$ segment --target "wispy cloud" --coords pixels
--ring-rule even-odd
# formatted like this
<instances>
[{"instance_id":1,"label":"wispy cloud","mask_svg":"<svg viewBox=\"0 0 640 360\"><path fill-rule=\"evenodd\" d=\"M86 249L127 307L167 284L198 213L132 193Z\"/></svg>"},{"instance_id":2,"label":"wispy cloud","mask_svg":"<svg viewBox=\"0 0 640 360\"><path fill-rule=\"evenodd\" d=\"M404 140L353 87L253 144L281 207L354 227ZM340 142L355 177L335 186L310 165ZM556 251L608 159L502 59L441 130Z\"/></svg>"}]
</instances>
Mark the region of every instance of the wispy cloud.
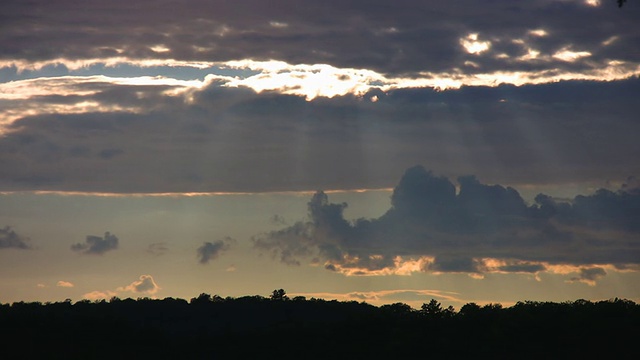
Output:
<instances>
[{"instance_id":1,"label":"wispy cloud","mask_svg":"<svg viewBox=\"0 0 640 360\"><path fill-rule=\"evenodd\" d=\"M97 291L97 290L82 295L82 299L92 300L93 301L98 300L109 299L118 295L118 293L113 291Z\"/></svg>"},{"instance_id":2,"label":"wispy cloud","mask_svg":"<svg viewBox=\"0 0 640 360\"><path fill-rule=\"evenodd\" d=\"M166 244L167 243L161 242L157 243L153 243L149 245L146 252L153 256L160 256L166 254L169 250L169 249Z\"/></svg>"},{"instance_id":3,"label":"wispy cloud","mask_svg":"<svg viewBox=\"0 0 640 360\"><path fill-rule=\"evenodd\" d=\"M303 292L290 294L290 297L303 296L308 299L313 298L318 298L328 300L349 301L365 302L373 305L378 306L395 302L401 302L412 306L419 309L423 303L428 303L431 299L435 299L440 302L445 302L449 304L456 304L463 305L468 301L460 297L460 294L454 292L438 290L414 289L395 289L391 290L357 291L341 293L321 292Z\"/></svg>"}]
</instances>

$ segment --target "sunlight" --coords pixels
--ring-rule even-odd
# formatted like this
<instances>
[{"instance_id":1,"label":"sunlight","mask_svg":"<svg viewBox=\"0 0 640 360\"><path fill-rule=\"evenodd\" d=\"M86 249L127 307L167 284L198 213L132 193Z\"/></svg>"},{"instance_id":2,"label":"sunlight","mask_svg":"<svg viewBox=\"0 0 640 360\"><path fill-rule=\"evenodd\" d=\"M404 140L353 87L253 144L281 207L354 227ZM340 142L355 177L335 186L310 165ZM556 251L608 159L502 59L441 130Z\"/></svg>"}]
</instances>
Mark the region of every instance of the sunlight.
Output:
<instances>
[{"instance_id":1,"label":"sunlight","mask_svg":"<svg viewBox=\"0 0 640 360\"><path fill-rule=\"evenodd\" d=\"M289 25L287 23L275 21L271 21L270 20L269 25L275 28L287 28Z\"/></svg>"},{"instance_id":2,"label":"sunlight","mask_svg":"<svg viewBox=\"0 0 640 360\"><path fill-rule=\"evenodd\" d=\"M157 53L165 53L170 51L171 49L167 47L163 44L158 44L160 45L157 45L150 47L150 50Z\"/></svg>"},{"instance_id":3,"label":"sunlight","mask_svg":"<svg viewBox=\"0 0 640 360\"><path fill-rule=\"evenodd\" d=\"M581 51L577 52L569 50L569 48L564 48L552 55L552 56L557 59L568 62L574 62L582 58L591 56L592 54L589 52L585 51Z\"/></svg>"},{"instance_id":4,"label":"sunlight","mask_svg":"<svg viewBox=\"0 0 640 360\"><path fill-rule=\"evenodd\" d=\"M464 47L467 52L471 54L478 55L488 50L491 46L491 41L478 41L478 33L472 33L463 38L459 40L461 45Z\"/></svg>"},{"instance_id":5,"label":"sunlight","mask_svg":"<svg viewBox=\"0 0 640 360\"><path fill-rule=\"evenodd\" d=\"M604 46L608 46L619 40L619 36L611 36L611 37L603 41L602 44Z\"/></svg>"},{"instance_id":6,"label":"sunlight","mask_svg":"<svg viewBox=\"0 0 640 360\"><path fill-rule=\"evenodd\" d=\"M374 270L356 265L362 260L357 256L344 255L341 263L333 262L327 262L326 266L331 266L337 272L347 276L384 276L393 275L408 276L418 272L423 272L436 260L431 256L421 256L415 259L405 259L398 255L393 259L394 267L384 267ZM369 259L373 261L384 259L379 255L370 255Z\"/></svg>"},{"instance_id":7,"label":"sunlight","mask_svg":"<svg viewBox=\"0 0 640 360\"><path fill-rule=\"evenodd\" d=\"M538 37L544 37L549 35L549 34L546 30L542 29L537 29L533 30L530 30L528 33L531 35Z\"/></svg>"}]
</instances>

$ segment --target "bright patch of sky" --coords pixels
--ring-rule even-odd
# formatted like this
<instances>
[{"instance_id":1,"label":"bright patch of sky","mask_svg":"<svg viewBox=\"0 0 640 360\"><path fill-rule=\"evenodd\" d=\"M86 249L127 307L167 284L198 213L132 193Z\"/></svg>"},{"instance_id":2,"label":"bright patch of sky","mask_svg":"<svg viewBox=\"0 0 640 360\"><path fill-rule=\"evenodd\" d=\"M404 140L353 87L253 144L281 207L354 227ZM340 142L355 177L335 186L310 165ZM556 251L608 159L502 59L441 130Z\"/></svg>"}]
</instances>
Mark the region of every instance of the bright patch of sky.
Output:
<instances>
[{"instance_id":1,"label":"bright patch of sky","mask_svg":"<svg viewBox=\"0 0 640 360\"><path fill-rule=\"evenodd\" d=\"M473 33L468 35L464 38L460 39L461 44L465 49L468 53L478 55L488 50L491 46L491 41L482 41L478 40L478 33Z\"/></svg>"},{"instance_id":2,"label":"bright patch of sky","mask_svg":"<svg viewBox=\"0 0 640 360\"><path fill-rule=\"evenodd\" d=\"M100 74L104 78L117 75L119 79L127 76L142 80L139 84L154 84L169 83L171 78L178 80L195 80L191 82L172 82L186 86L199 86L208 79L222 80L225 86L237 87L242 86L252 88L257 92L268 91L276 91L287 94L302 95L309 100L319 96L328 97L349 94L361 95L372 89L376 88L386 91L391 89L428 87L442 90L464 86L496 86L502 84L524 85L529 84L541 84L563 80L600 80L607 81L623 79L640 74L640 65L616 61L611 61L603 66L589 71L572 72L568 71L561 72L549 70L535 71L496 71L489 73L466 74L462 72L422 72L420 78L406 78L388 77L370 70L362 69L343 69L324 64L300 64L294 65L279 61L262 61L244 60L223 63L190 65L168 62L164 66L156 65L148 66L138 62L124 62L111 64L97 63L84 67L70 66L66 63L51 64L32 70L13 67L0 69L3 73L4 84L1 98L8 98L19 92L24 86L20 80L74 76L83 81L80 77L90 77ZM551 56L562 61L574 62L591 55L588 51L572 51L567 47ZM542 58L537 50L529 49L527 54L518 59L522 61L551 59L550 55ZM481 41L468 44L471 53L478 54L487 50L490 46ZM160 72L163 77L156 77Z\"/></svg>"}]
</instances>

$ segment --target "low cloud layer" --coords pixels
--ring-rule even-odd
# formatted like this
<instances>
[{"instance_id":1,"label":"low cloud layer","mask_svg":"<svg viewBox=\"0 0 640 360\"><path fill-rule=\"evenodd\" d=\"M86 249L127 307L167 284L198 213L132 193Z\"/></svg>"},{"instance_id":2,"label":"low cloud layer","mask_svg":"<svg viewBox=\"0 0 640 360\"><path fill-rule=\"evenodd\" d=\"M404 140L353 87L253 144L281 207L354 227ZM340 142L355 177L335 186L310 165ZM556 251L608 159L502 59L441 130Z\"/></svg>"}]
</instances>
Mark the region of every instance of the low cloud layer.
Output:
<instances>
[{"instance_id":1,"label":"low cloud layer","mask_svg":"<svg viewBox=\"0 0 640 360\"><path fill-rule=\"evenodd\" d=\"M214 242L204 242L197 250L198 259L201 264L206 264L215 259L219 257L223 252L227 251L235 240L229 237L225 237L224 239L218 240Z\"/></svg>"},{"instance_id":2,"label":"low cloud layer","mask_svg":"<svg viewBox=\"0 0 640 360\"><path fill-rule=\"evenodd\" d=\"M97 255L102 255L107 252L118 248L119 239L113 234L106 232L104 236L105 237L101 237L92 235L87 236L84 243L78 243L71 245L71 250L84 254Z\"/></svg>"},{"instance_id":3,"label":"low cloud layer","mask_svg":"<svg viewBox=\"0 0 640 360\"><path fill-rule=\"evenodd\" d=\"M455 184L446 177L435 175L420 165L407 169L391 196L392 207L380 218L349 221L342 215L347 204L330 203L327 195L321 191L317 192L308 203L308 220L298 222L291 226L253 237L255 247L272 255L287 264L313 263L322 265L327 269L351 275L409 274L415 272L450 273L467 273L478 278L490 272L533 274L545 271L560 273L579 273L572 281L592 282L606 274L605 268L621 270L638 270L640 260L640 189L629 187L616 191L601 189L590 195L580 195L569 201L559 200L543 194L538 195L532 205L527 204L514 188L481 183L475 176L460 176Z\"/></svg>"},{"instance_id":4,"label":"low cloud layer","mask_svg":"<svg viewBox=\"0 0 640 360\"><path fill-rule=\"evenodd\" d=\"M246 192L327 189L392 188L397 174L415 163L428 164L453 177L470 173L493 183L523 184L590 183L621 180L640 172L635 154L640 152L640 144L634 135L640 132L635 95L640 90L640 79L611 82L565 82L534 86L467 87L440 92L429 89L401 89L387 92L373 91L362 97L348 95L307 101L304 97L270 92L258 93L246 87L225 87L215 81L203 83L201 88L177 84L121 84L118 79L102 78L90 79L39 79L38 89L55 89L59 94L32 95L30 87L19 94L24 98L6 100L0 120L8 121L0 129L0 169L0 191L27 191L38 190L132 193L195 192Z\"/></svg>"}]
</instances>

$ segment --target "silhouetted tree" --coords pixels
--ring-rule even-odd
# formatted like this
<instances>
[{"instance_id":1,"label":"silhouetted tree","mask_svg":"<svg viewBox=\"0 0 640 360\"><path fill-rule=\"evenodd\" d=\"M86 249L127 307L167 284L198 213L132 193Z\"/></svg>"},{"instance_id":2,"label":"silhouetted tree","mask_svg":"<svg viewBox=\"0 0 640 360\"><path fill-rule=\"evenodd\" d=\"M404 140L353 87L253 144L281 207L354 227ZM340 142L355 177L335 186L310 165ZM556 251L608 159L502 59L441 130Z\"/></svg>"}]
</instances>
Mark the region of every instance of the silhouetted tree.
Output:
<instances>
[{"instance_id":1,"label":"silhouetted tree","mask_svg":"<svg viewBox=\"0 0 640 360\"><path fill-rule=\"evenodd\" d=\"M190 301L191 304L204 304L212 302L212 298L210 294L202 293L197 297L191 298Z\"/></svg>"},{"instance_id":2,"label":"silhouetted tree","mask_svg":"<svg viewBox=\"0 0 640 360\"><path fill-rule=\"evenodd\" d=\"M477 315L480 311L480 306L477 304L473 302L466 304L462 306L458 314L464 316L472 316Z\"/></svg>"},{"instance_id":3,"label":"silhouetted tree","mask_svg":"<svg viewBox=\"0 0 640 360\"><path fill-rule=\"evenodd\" d=\"M424 303L421 307L421 313L426 316L432 318L438 318L442 317L443 310L440 303L436 300L435 299L431 299L429 303Z\"/></svg>"},{"instance_id":4,"label":"silhouetted tree","mask_svg":"<svg viewBox=\"0 0 640 360\"><path fill-rule=\"evenodd\" d=\"M211 358L213 350L218 357L254 358L269 353L281 354L284 340L290 354L300 354L313 348L315 358L335 356L337 351L345 357L368 358L390 357L405 358L425 349L425 338L431 357L464 358L512 358L516 353L526 358L564 357L569 358L605 358L614 352L638 359L640 352L635 345L640 317L640 305L631 301L617 298L595 302L581 300L560 303L533 301L523 301L505 309L499 304L478 305L474 303L465 304L456 315L452 306L445 308L434 298L417 310L401 302L378 307L362 302L295 298L295 301L281 301L287 298L285 290L277 289L270 298L257 295L237 298L213 296L203 293L187 301L174 298L157 299L143 298L112 301L68 301L52 303L22 302L0 305L0 337L7 348L20 349L19 358L51 358L51 349L56 349L56 357L67 359L105 359L126 356L141 358ZM65 347L71 338L74 344Z\"/></svg>"},{"instance_id":5,"label":"silhouetted tree","mask_svg":"<svg viewBox=\"0 0 640 360\"><path fill-rule=\"evenodd\" d=\"M270 297L271 300L282 301L289 300L288 296L286 294L285 290L281 289L276 289L278 290L273 290L273 291Z\"/></svg>"},{"instance_id":6,"label":"silhouetted tree","mask_svg":"<svg viewBox=\"0 0 640 360\"><path fill-rule=\"evenodd\" d=\"M384 312L389 314L396 315L405 316L409 315L414 312L414 309L410 306L408 304L400 302L397 302L397 303L382 305L381 308Z\"/></svg>"}]
</instances>

